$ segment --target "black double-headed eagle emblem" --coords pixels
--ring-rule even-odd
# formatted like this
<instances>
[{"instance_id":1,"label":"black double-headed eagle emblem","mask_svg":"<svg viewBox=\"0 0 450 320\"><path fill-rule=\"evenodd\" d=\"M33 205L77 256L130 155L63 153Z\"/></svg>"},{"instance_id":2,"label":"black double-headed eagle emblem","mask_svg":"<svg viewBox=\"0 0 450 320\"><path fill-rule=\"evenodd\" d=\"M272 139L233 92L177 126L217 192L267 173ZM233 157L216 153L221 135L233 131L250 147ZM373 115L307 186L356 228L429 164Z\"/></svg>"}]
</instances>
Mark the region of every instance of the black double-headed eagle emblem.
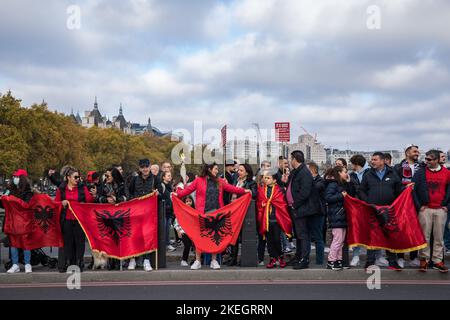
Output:
<instances>
[{"instance_id":1,"label":"black double-headed eagle emblem","mask_svg":"<svg viewBox=\"0 0 450 320\"><path fill-rule=\"evenodd\" d=\"M394 232L399 232L399 227L395 215L395 209L393 206L385 207L377 207L374 205L372 205L373 211L371 218L372 227L375 227L377 223L378 225L386 236Z\"/></svg>"},{"instance_id":2,"label":"black double-headed eagle emblem","mask_svg":"<svg viewBox=\"0 0 450 320\"><path fill-rule=\"evenodd\" d=\"M126 237L130 237L131 235L130 209L126 210L119 210L112 213L106 210L102 210L99 212L95 210L97 224L102 237L110 237L113 241L116 246L118 246L121 238Z\"/></svg>"},{"instance_id":3,"label":"black double-headed eagle emblem","mask_svg":"<svg viewBox=\"0 0 450 320\"><path fill-rule=\"evenodd\" d=\"M201 237L207 237L217 245L219 245L222 241L225 236L233 234L232 229L232 225L230 216L231 212L225 213L218 213L217 216L208 216L204 217L199 215L200 233Z\"/></svg>"},{"instance_id":4,"label":"black double-headed eagle emblem","mask_svg":"<svg viewBox=\"0 0 450 320\"><path fill-rule=\"evenodd\" d=\"M43 207L39 205L34 209L33 224L37 226L46 234L52 224L53 226L55 222L53 218L54 218L54 209L49 206L47 206Z\"/></svg>"}]
</instances>

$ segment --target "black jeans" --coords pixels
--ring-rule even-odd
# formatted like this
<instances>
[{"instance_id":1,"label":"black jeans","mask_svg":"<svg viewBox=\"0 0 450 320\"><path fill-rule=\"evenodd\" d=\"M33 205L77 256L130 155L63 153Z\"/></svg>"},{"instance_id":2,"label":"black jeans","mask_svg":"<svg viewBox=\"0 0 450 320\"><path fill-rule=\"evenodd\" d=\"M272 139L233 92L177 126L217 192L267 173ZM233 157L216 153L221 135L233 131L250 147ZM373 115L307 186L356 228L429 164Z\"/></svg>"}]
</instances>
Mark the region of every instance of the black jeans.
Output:
<instances>
[{"instance_id":1,"label":"black jeans","mask_svg":"<svg viewBox=\"0 0 450 320\"><path fill-rule=\"evenodd\" d=\"M184 248L182 256L182 260L187 261L188 261L189 254L192 246L192 242L190 238L185 234L183 234L181 240L183 242L184 246Z\"/></svg>"},{"instance_id":2,"label":"black jeans","mask_svg":"<svg viewBox=\"0 0 450 320\"><path fill-rule=\"evenodd\" d=\"M65 220L63 226L64 250L64 260L66 263L66 265L78 265L84 261L85 243L85 235L78 221L76 220Z\"/></svg>"},{"instance_id":3,"label":"black jeans","mask_svg":"<svg viewBox=\"0 0 450 320\"><path fill-rule=\"evenodd\" d=\"M278 258L283 255L282 254L281 234L281 230L277 222L275 221L270 221L269 224L269 232L265 235L267 235L267 242L268 250L270 258Z\"/></svg>"},{"instance_id":4,"label":"black jeans","mask_svg":"<svg viewBox=\"0 0 450 320\"><path fill-rule=\"evenodd\" d=\"M299 259L304 261L309 262L309 258L311 246L311 236L309 226L311 222L310 221L313 216L306 217L296 217L294 220L295 227L297 240L296 254Z\"/></svg>"},{"instance_id":5,"label":"black jeans","mask_svg":"<svg viewBox=\"0 0 450 320\"><path fill-rule=\"evenodd\" d=\"M264 239L264 237L258 233L258 250L257 248L258 254L258 260L259 262L264 261L265 250L266 246L266 239Z\"/></svg>"},{"instance_id":6,"label":"black jeans","mask_svg":"<svg viewBox=\"0 0 450 320\"><path fill-rule=\"evenodd\" d=\"M323 227L325 223L325 216L321 215L312 215L308 220L308 226L310 231L311 241L315 242L316 248L316 264L323 264L324 260L324 255L325 243L323 239Z\"/></svg>"}]
</instances>

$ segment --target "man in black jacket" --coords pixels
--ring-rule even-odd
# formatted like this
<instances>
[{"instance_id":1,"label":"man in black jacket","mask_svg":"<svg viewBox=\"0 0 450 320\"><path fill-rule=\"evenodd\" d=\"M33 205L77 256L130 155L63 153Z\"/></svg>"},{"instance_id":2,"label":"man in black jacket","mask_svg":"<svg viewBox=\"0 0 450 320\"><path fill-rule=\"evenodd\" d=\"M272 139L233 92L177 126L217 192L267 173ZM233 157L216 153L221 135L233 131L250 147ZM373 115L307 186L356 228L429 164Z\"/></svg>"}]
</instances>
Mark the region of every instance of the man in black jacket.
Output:
<instances>
[{"instance_id":1,"label":"man in black jacket","mask_svg":"<svg viewBox=\"0 0 450 320\"><path fill-rule=\"evenodd\" d=\"M400 194L402 190L402 185L399 177L392 168L385 164L384 154L380 152L375 152L371 159L372 167L363 177L359 191L359 195L360 199L370 204L373 204L379 206L391 205ZM387 251L387 253L389 264L388 268L392 270L401 271L401 267L397 264L396 254ZM367 250L367 257L366 268L372 265L375 265L375 250Z\"/></svg>"},{"instance_id":2,"label":"man in black jacket","mask_svg":"<svg viewBox=\"0 0 450 320\"><path fill-rule=\"evenodd\" d=\"M226 179L229 184L234 185L235 185L236 181L236 173L234 172L234 168L237 163L236 161L232 160L226 160L225 167L225 173L223 177L224 178ZM223 197L224 205L228 205L230 202L231 194L229 193L224 191L223 193Z\"/></svg>"},{"instance_id":3,"label":"man in black jacket","mask_svg":"<svg viewBox=\"0 0 450 320\"><path fill-rule=\"evenodd\" d=\"M139 175L133 177L129 185L129 195L130 199L141 197L151 193L157 189L160 183L159 179L154 175L150 171L150 159L143 159L139 161ZM152 269L150 262L150 254L144 254L144 271L151 271ZM128 268L130 270L134 270L136 267L136 262L134 258L129 261Z\"/></svg>"},{"instance_id":4,"label":"man in black jacket","mask_svg":"<svg viewBox=\"0 0 450 320\"><path fill-rule=\"evenodd\" d=\"M420 155L419 147L415 144L411 144L405 147L405 159L400 162L400 163L395 165L394 169L401 179L403 185L405 186L412 182L414 175L418 172L420 168L420 164L418 160ZM418 251L413 251L409 253L410 261L410 266L419 266L420 264L418 257ZM398 261L399 265L403 268L405 263L405 253L398 253Z\"/></svg>"},{"instance_id":5,"label":"man in black jacket","mask_svg":"<svg viewBox=\"0 0 450 320\"><path fill-rule=\"evenodd\" d=\"M320 214L320 201L318 192L314 187L314 180L311 173L306 166L303 152L296 150L291 153L291 164L294 170L290 173L287 185L286 197L294 220L297 242L296 255L299 261L294 264L294 269L304 269L309 267L309 258L311 242L311 231L309 227L311 223L312 216Z\"/></svg>"}]
</instances>

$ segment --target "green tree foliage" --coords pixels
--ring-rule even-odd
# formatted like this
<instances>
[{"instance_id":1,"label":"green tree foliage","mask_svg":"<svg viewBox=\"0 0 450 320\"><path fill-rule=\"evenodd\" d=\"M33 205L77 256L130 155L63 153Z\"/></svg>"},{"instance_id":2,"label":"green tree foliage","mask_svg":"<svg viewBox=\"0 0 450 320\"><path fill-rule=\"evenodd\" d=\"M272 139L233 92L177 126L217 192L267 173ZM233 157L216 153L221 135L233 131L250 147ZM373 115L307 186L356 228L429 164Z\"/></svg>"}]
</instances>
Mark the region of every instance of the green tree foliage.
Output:
<instances>
[{"instance_id":1,"label":"green tree foliage","mask_svg":"<svg viewBox=\"0 0 450 320\"><path fill-rule=\"evenodd\" d=\"M167 138L154 137L148 134L137 136L128 135L117 129L100 129L96 127L86 129L75 123L71 118L60 113L49 111L45 103L35 104L28 108L21 107L21 101L12 96L10 91L0 97L0 175L9 176L18 168L25 168L33 179L41 177L48 168L58 169L67 164L78 167L85 173L89 170L103 171L113 164L121 164L127 172L137 169L137 161L146 156L153 163L159 163L170 159L171 148L176 144Z\"/></svg>"}]
</instances>

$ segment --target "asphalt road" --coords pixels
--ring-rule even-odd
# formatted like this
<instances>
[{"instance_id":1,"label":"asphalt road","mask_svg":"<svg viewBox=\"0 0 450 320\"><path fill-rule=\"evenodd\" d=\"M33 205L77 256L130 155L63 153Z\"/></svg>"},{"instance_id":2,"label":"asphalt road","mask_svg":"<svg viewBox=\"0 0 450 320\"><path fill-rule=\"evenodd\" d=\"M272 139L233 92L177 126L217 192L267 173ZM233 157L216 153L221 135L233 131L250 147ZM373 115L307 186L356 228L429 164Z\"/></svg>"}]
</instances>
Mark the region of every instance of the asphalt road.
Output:
<instances>
[{"instance_id":1,"label":"asphalt road","mask_svg":"<svg viewBox=\"0 0 450 320\"><path fill-rule=\"evenodd\" d=\"M422 300L434 299L441 300L450 300L450 283L446 281L423 281L419 282L407 280L389 281L382 284L380 289L369 290L364 281L331 281L325 280L273 281L255 280L253 281L207 281L203 282L187 281L165 281L164 283L156 281L101 283L84 283L80 290L70 290L62 284L39 284L3 285L0 289L0 300L53 299L82 299L93 300L97 299L168 300L267 300L314 299L325 300L348 299L364 299L375 300L379 299Z\"/></svg>"}]
</instances>

